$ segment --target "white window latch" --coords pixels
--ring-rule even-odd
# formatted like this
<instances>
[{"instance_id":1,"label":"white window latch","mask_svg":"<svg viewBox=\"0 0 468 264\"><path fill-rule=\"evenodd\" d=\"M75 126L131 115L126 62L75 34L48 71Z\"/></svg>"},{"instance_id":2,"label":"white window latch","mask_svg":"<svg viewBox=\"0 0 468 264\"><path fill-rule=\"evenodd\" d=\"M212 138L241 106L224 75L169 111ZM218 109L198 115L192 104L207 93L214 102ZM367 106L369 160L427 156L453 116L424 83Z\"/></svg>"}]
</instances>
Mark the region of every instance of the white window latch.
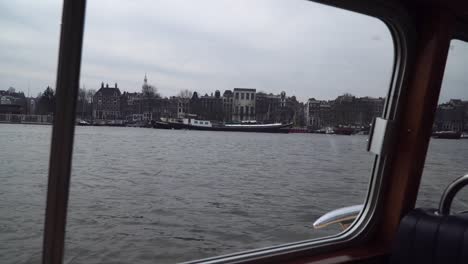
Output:
<instances>
[{"instance_id":1,"label":"white window latch","mask_svg":"<svg viewBox=\"0 0 468 264\"><path fill-rule=\"evenodd\" d=\"M391 120L388 120L378 117L373 120L373 121L368 140L367 151L371 152L377 155L383 155L387 153L388 149L393 142L394 134L395 121Z\"/></svg>"}]
</instances>

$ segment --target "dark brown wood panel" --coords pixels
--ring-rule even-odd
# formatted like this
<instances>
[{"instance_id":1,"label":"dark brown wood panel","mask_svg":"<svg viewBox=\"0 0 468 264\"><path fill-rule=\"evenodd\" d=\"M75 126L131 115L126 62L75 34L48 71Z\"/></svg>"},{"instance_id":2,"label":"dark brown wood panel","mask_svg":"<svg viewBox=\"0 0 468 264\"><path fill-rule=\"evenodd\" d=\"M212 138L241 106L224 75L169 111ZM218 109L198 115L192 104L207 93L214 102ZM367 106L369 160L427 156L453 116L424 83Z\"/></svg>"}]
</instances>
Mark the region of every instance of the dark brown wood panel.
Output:
<instances>
[{"instance_id":1,"label":"dark brown wood panel","mask_svg":"<svg viewBox=\"0 0 468 264\"><path fill-rule=\"evenodd\" d=\"M401 120L397 135L398 139L392 162L392 168L386 179L387 188L384 193L383 214L378 227L377 239L388 245L392 242L402 216L414 207L416 200L430 136L441 85L444 73L446 61L455 22L453 14L449 10L431 8L425 9L419 9L415 10L414 17L418 17L417 24L419 35L417 43L415 62L409 75L409 86L405 93L403 109L400 115Z\"/></svg>"},{"instance_id":2,"label":"dark brown wood panel","mask_svg":"<svg viewBox=\"0 0 468 264\"><path fill-rule=\"evenodd\" d=\"M42 263L47 264L57 264L62 263L63 257L68 198L69 193L69 189L75 120L76 98L78 93L82 45L85 10L85 0L64 0L62 15L62 20L56 90L56 109L54 117L50 158L44 234Z\"/></svg>"}]
</instances>

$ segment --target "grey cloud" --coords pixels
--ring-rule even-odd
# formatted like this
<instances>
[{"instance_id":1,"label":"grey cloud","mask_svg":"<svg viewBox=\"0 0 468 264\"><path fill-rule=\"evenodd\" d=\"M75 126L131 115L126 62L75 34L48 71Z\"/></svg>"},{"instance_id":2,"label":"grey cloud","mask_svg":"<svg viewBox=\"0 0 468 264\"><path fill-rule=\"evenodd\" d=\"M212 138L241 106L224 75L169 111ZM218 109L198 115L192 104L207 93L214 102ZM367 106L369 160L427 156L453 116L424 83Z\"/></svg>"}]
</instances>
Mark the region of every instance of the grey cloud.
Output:
<instances>
[{"instance_id":1,"label":"grey cloud","mask_svg":"<svg viewBox=\"0 0 468 264\"><path fill-rule=\"evenodd\" d=\"M174 95L181 89L196 90L203 94L235 87L253 87L260 90L278 93L283 90L304 100L310 97L331 99L346 91L361 96L384 96L388 87L393 61L393 45L389 31L382 22L365 16L301 0L269 0L245 1L235 0L170 1L88 0L83 56L81 83L88 88L98 88L101 81L112 83L117 82L122 89L130 91L139 91L144 73L148 73L151 82L166 96ZM53 85L55 81L60 13L60 1L49 1L42 4L37 1L9 2L7 8L0 8L0 16L7 12L7 18L0 19L0 29L9 33L0 37L0 85L4 87L12 85L23 91L27 82L33 83L37 93L48 85Z\"/></svg>"}]
</instances>

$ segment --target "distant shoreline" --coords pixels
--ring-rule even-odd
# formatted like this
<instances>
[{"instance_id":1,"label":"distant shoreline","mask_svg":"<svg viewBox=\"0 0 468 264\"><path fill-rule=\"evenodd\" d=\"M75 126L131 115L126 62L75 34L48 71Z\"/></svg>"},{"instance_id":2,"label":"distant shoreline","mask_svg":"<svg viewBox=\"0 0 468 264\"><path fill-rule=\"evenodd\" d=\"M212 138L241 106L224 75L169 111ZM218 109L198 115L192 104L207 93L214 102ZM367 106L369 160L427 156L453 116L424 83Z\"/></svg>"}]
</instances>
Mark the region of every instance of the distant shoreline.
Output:
<instances>
[{"instance_id":1,"label":"distant shoreline","mask_svg":"<svg viewBox=\"0 0 468 264\"><path fill-rule=\"evenodd\" d=\"M48 123L32 122L12 122L0 121L0 124L16 124L33 125L53 125L52 123Z\"/></svg>"}]
</instances>

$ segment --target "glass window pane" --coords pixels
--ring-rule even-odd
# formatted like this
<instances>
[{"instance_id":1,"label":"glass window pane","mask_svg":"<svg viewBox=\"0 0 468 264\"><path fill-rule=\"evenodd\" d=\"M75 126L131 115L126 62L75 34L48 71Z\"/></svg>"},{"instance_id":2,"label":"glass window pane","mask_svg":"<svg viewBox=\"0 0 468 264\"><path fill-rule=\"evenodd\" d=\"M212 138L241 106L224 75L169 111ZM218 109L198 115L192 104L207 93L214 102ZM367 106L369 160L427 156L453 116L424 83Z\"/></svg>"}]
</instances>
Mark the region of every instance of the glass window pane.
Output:
<instances>
[{"instance_id":1,"label":"glass window pane","mask_svg":"<svg viewBox=\"0 0 468 264\"><path fill-rule=\"evenodd\" d=\"M374 18L302 0L234 1L205 0L194 3L173 1L130 2L114 0L88 2L78 114L80 125L76 131L65 261L81 262L162 263L185 261L334 235L343 230L337 225L315 230L313 224L321 215L338 208L363 203L367 193L375 156L365 151L369 126L373 118L381 115L391 76L394 47L390 32L384 23ZM117 111L109 102L119 97ZM101 94L103 100L99 105L95 94Z\"/></svg>"},{"instance_id":2,"label":"glass window pane","mask_svg":"<svg viewBox=\"0 0 468 264\"><path fill-rule=\"evenodd\" d=\"M468 43L460 40L452 40L450 47L436 114L422 178L417 203L417 207L424 207L437 208L443 192L448 185L455 179L468 173L468 166L466 162L468 155L468 92L468 78L466 74L468 63ZM455 198L452 207L455 212L468 211L468 191L466 187L460 191Z\"/></svg>"},{"instance_id":3,"label":"glass window pane","mask_svg":"<svg viewBox=\"0 0 468 264\"><path fill-rule=\"evenodd\" d=\"M57 67L62 1L46 1L19 0L17 1L1 1L0 6L0 74L0 236L0 263L41 263L42 245L50 147L55 101L55 84Z\"/></svg>"}]
</instances>

